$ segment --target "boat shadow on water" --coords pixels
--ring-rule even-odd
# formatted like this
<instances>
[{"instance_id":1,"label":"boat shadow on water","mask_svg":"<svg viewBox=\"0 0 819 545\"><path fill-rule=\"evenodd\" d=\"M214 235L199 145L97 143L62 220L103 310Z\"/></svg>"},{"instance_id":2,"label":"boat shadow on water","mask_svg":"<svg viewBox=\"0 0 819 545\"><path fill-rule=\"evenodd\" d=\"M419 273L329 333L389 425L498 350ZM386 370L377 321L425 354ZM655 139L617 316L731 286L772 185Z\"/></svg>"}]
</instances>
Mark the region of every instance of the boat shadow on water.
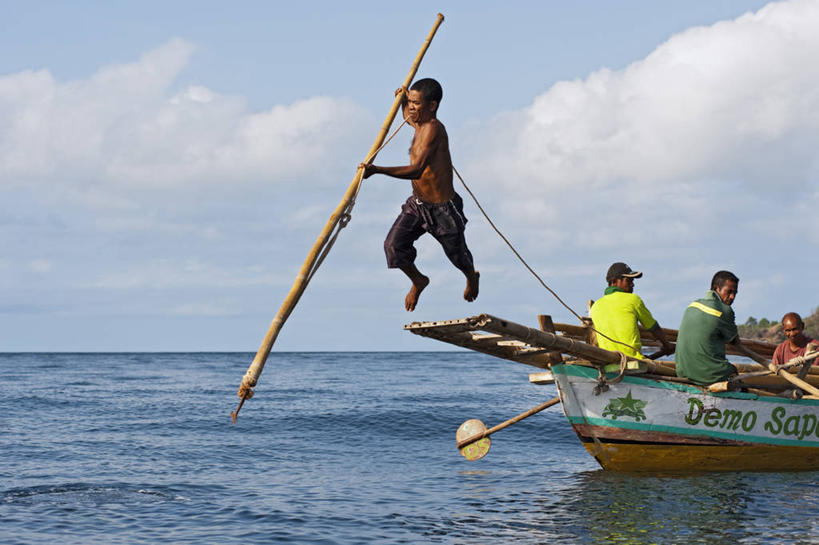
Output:
<instances>
[{"instance_id":1,"label":"boat shadow on water","mask_svg":"<svg viewBox=\"0 0 819 545\"><path fill-rule=\"evenodd\" d=\"M592 543L718 543L756 542L799 543L819 529L815 514L803 507L816 505L819 494L814 484L819 476L819 472L799 473L764 472L716 473L652 475L609 472L601 470L578 473L573 487L562 490L561 511L583 515L573 519L577 537ZM776 519L777 525L769 524Z\"/></svg>"}]
</instances>

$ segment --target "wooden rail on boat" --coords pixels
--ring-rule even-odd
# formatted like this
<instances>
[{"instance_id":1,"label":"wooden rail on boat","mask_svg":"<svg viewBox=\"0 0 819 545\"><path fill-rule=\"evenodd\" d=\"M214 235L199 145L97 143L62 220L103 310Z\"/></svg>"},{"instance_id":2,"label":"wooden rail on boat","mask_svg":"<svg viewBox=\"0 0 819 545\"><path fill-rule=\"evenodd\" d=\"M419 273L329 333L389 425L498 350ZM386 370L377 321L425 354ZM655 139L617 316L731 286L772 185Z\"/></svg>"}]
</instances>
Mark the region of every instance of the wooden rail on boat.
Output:
<instances>
[{"instance_id":1,"label":"wooden rail on boat","mask_svg":"<svg viewBox=\"0 0 819 545\"><path fill-rule=\"evenodd\" d=\"M588 327L554 323L554 332L532 328L487 314L447 321L417 322L405 325L404 329L412 333L504 359L548 370L556 352L570 355L581 360L572 363L597 367L620 363L620 354L597 347L587 342L589 331ZM676 377L674 361L658 361L654 362L642 362L638 368L627 369L627 374L648 374L664 380L684 382L688 380ZM770 375L750 378L742 382L749 387L762 388L775 392L793 388L791 384L779 376ZM742 339L741 343L770 358L776 346L771 343ZM814 366L804 381L819 388L819 367ZM734 363L740 372L760 371L766 368L756 364ZM678 330L664 329L669 340L676 340ZM647 338L642 338L645 345L658 344L646 331ZM546 383L550 381L546 374L533 379L533 382ZM551 320L546 317L541 321L552 325Z\"/></svg>"},{"instance_id":2,"label":"wooden rail on boat","mask_svg":"<svg viewBox=\"0 0 819 545\"><path fill-rule=\"evenodd\" d=\"M586 340L590 338L590 333L593 333L589 327L581 325L555 323L554 328L565 336L578 340ZM769 359L773 357L776 344L754 339L741 338L742 344L757 353ZM647 329L640 327L641 342L643 346L655 346L659 348L660 344ZM667 328L662 328L668 341L675 345L677 338L678 330ZM726 344L726 353L732 355L745 355L732 345Z\"/></svg>"},{"instance_id":3,"label":"wooden rail on boat","mask_svg":"<svg viewBox=\"0 0 819 545\"><path fill-rule=\"evenodd\" d=\"M545 369L550 367L550 353L557 351L584 359L596 366L620 363L620 353L605 350L568 336L532 328L486 314L482 314L474 317L454 320L431 322L414 322L403 327L413 333L505 359Z\"/></svg>"}]
</instances>

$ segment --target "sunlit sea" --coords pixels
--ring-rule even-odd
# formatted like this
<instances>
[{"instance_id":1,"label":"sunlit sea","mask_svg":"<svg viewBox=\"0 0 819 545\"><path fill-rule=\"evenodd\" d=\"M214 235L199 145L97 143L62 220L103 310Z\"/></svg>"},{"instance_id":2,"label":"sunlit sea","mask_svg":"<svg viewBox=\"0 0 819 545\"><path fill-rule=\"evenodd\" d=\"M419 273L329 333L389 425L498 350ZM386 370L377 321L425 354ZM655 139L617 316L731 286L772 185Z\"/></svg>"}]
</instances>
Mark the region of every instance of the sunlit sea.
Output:
<instances>
[{"instance_id":1,"label":"sunlit sea","mask_svg":"<svg viewBox=\"0 0 819 545\"><path fill-rule=\"evenodd\" d=\"M819 473L706 473L684 476L604 473L575 438L558 405L495 434L487 458L469 463L455 449L455 431L464 420L476 417L493 426L556 395L554 387L529 385L527 374L535 368L466 352L432 353L272 353L254 396L245 405L235 426L228 415L237 405L236 389L253 355L244 353L0 354L0 544L172 544L549 543L819 543Z\"/></svg>"}]
</instances>

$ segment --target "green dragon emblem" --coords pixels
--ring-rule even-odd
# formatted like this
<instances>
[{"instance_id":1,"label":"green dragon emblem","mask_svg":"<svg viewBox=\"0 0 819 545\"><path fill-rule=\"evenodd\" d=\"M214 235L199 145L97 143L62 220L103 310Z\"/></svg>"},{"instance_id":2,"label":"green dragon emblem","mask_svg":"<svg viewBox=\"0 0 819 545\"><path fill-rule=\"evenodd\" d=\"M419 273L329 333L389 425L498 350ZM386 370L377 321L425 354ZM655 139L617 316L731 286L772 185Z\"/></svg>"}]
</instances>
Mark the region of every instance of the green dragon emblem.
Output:
<instances>
[{"instance_id":1,"label":"green dragon emblem","mask_svg":"<svg viewBox=\"0 0 819 545\"><path fill-rule=\"evenodd\" d=\"M609 416L615 420L619 417L629 417L638 421L645 420L646 416L643 410L648 402L632 398L630 389L628 393L625 397L616 398L612 399L605 408L602 414L603 417Z\"/></svg>"}]
</instances>

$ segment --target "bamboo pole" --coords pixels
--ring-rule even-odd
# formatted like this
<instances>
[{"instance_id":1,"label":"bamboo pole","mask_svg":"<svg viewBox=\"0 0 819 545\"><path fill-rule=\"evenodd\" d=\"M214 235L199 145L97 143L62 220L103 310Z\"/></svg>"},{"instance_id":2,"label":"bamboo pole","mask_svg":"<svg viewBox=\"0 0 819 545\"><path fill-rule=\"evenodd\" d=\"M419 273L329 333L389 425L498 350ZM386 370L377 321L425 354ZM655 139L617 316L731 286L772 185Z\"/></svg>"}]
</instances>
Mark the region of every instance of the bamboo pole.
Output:
<instances>
[{"instance_id":1,"label":"bamboo pole","mask_svg":"<svg viewBox=\"0 0 819 545\"><path fill-rule=\"evenodd\" d=\"M620 363L621 359L620 354L593 346L586 343L548 332L538 330L512 322L501 319L488 314L482 314L468 319L469 322L473 323L485 331L502 335L507 334L526 342L548 349L557 350L567 354L586 359L593 363L600 364Z\"/></svg>"},{"instance_id":2,"label":"bamboo pole","mask_svg":"<svg viewBox=\"0 0 819 545\"><path fill-rule=\"evenodd\" d=\"M773 354L776 347L776 344L754 339L740 338L742 345L751 348L756 352L770 358ZM588 327L580 325L571 324L555 323L554 326L555 330L573 338L584 339L588 337ZM649 331L639 326L641 338L641 343L644 347L649 346L659 346L660 344ZM669 328L662 328L667 339L670 343L675 344L677 339L678 330ZM726 344L726 353L734 355L744 355L741 351L735 348L735 345L730 344Z\"/></svg>"},{"instance_id":3,"label":"bamboo pole","mask_svg":"<svg viewBox=\"0 0 819 545\"><path fill-rule=\"evenodd\" d=\"M340 203L330 217L307 256L289 292L271 323L258 351L242 380L238 393L241 400L237 408L231 415L234 424L245 400L253 396L253 388L257 383L273 345L282 327L298 302L308 283L319 255L356 193L361 182L363 171L359 168ZM404 98L403 93L398 93L388 114L367 156L366 162L372 161L384 140ZM443 15L439 13L433 26L417 55L401 88L405 89L409 87L434 36L444 19Z\"/></svg>"},{"instance_id":4,"label":"bamboo pole","mask_svg":"<svg viewBox=\"0 0 819 545\"><path fill-rule=\"evenodd\" d=\"M783 378L792 384L809 393L809 394L819 396L819 388L817 388L800 378L786 371L779 366L768 361L763 357L740 344L736 346L741 350L749 357L758 363L768 367L769 370L775 374Z\"/></svg>"},{"instance_id":5,"label":"bamboo pole","mask_svg":"<svg viewBox=\"0 0 819 545\"><path fill-rule=\"evenodd\" d=\"M812 395L819 396L819 389L800 378L780 368L772 363L768 365L772 372L782 377L789 382Z\"/></svg>"},{"instance_id":6,"label":"bamboo pole","mask_svg":"<svg viewBox=\"0 0 819 545\"><path fill-rule=\"evenodd\" d=\"M753 350L748 347L743 345L740 340L740 342L735 344L731 343L741 354L746 356L758 363L762 365L767 367L769 364L769 359L757 353Z\"/></svg>"},{"instance_id":7,"label":"bamboo pole","mask_svg":"<svg viewBox=\"0 0 819 545\"><path fill-rule=\"evenodd\" d=\"M764 370L741 373L726 381L714 383L708 386L709 392L721 392L730 391L730 383L739 383L751 379L776 375L780 376L789 382L793 383L788 377L794 376L787 372L787 370L794 367L800 367L810 363L814 359L819 357L819 352L813 352L794 358L785 364L781 365L770 363ZM815 386L801 379L804 377L795 377L812 388Z\"/></svg>"}]
</instances>

